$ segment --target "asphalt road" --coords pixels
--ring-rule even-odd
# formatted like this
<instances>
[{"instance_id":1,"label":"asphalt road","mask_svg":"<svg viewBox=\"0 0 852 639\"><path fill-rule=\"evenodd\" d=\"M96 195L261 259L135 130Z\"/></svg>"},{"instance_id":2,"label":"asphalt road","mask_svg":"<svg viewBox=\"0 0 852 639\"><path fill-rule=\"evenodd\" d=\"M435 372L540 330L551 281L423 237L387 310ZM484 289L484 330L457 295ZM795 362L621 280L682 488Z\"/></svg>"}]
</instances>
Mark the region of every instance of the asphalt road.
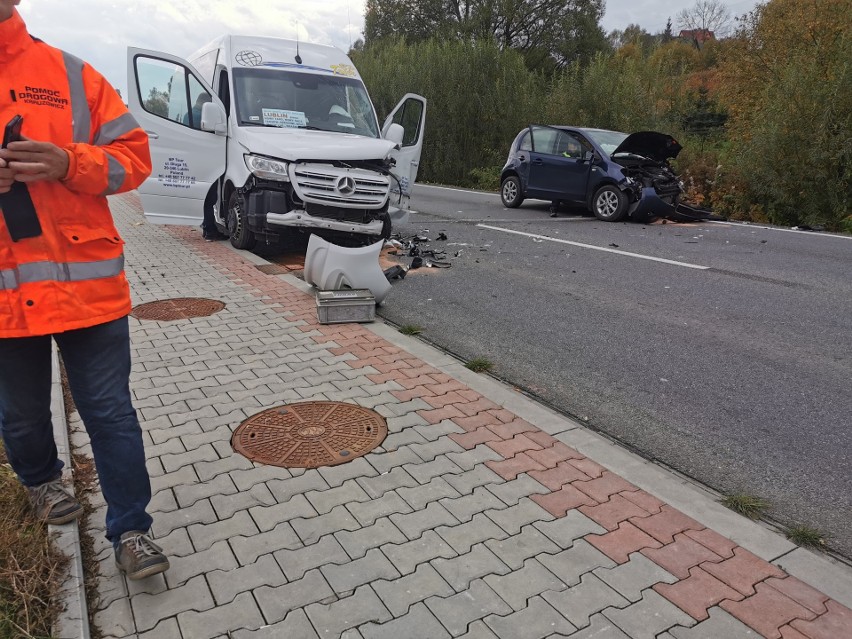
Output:
<instances>
[{"instance_id":1,"label":"asphalt road","mask_svg":"<svg viewBox=\"0 0 852 639\"><path fill-rule=\"evenodd\" d=\"M481 356L493 361L495 375L662 463L725 493L744 492L771 500L771 516L785 524L806 524L828 533L830 548L852 559L852 238L727 223L667 224L603 223L574 211L550 219L547 203L530 201L517 210L504 209L497 195L418 185L412 204L419 212L396 230L404 235L424 234L432 239L429 248L447 250L452 268L412 270L404 280L397 280L380 314L397 325L414 324L423 328L422 338L466 360ZM442 230L448 241L433 241Z\"/></svg>"}]
</instances>

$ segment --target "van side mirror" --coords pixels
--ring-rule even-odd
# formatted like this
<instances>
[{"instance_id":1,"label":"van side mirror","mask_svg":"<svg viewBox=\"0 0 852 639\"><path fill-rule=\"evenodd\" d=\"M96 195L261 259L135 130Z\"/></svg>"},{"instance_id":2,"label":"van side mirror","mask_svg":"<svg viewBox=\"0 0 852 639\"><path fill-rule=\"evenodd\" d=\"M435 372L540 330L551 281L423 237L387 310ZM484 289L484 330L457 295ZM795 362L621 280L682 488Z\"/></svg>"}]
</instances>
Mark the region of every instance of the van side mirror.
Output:
<instances>
[{"instance_id":1,"label":"van side mirror","mask_svg":"<svg viewBox=\"0 0 852 639\"><path fill-rule=\"evenodd\" d=\"M404 128L400 124L394 123L389 126L389 127L385 135L385 139L392 142L398 146L401 146L404 138L405 132Z\"/></svg>"},{"instance_id":2,"label":"van side mirror","mask_svg":"<svg viewBox=\"0 0 852 639\"><path fill-rule=\"evenodd\" d=\"M226 135L227 131L226 121L227 121L224 109L219 105L213 102L209 102L202 105L201 116L201 130L212 132L218 135Z\"/></svg>"}]
</instances>

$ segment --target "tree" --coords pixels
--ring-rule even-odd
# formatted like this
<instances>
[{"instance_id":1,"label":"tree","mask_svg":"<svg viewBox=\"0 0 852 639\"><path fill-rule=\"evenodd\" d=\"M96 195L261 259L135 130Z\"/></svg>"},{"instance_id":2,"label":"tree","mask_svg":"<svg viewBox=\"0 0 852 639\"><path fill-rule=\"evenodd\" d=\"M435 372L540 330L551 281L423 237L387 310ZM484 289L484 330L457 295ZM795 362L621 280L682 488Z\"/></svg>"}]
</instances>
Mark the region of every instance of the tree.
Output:
<instances>
[{"instance_id":1,"label":"tree","mask_svg":"<svg viewBox=\"0 0 852 639\"><path fill-rule=\"evenodd\" d=\"M852 13L852 0L774 0L758 7L740 20L740 26L723 57L720 88L723 100L729 114L728 127L730 148L726 169L730 184L725 198L744 197L760 204L770 221L785 224L822 224L833 230L852 222L852 118L852 24L837 17ZM740 201L732 204L745 208Z\"/></svg>"},{"instance_id":2,"label":"tree","mask_svg":"<svg viewBox=\"0 0 852 639\"><path fill-rule=\"evenodd\" d=\"M606 49L606 38L599 24L604 12L604 0L366 0L364 40L367 46L388 37L403 37L409 42L417 42L433 38L456 39L472 42L494 42L501 50L514 49L521 51L532 67L552 65L561 66L575 60L587 60L597 51Z\"/></svg>"},{"instance_id":3,"label":"tree","mask_svg":"<svg viewBox=\"0 0 852 639\"><path fill-rule=\"evenodd\" d=\"M719 0L698 0L692 8L685 9L678 14L677 19L678 26L681 31L688 31L692 33L691 39L696 48L701 48L705 35L712 32L715 36L720 37L726 35L729 28L731 19L727 6Z\"/></svg>"},{"instance_id":4,"label":"tree","mask_svg":"<svg viewBox=\"0 0 852 639\"><path fill-rule=\"evenodd\" d=\"M638 24L629 24L623 31L615 30L609 34L608 39L610 44L613 49L618 49L629 45L633 45L639 49L650 50L655 43L656 38Z\"/></svg>"},{"instance_id":5,"label":"tree","mask_svg":"<svg viewBox=\"0 0 852 639\"><path fill-rule=\"evenodd\" d=\"M672 41L674 37L672 29L672 22L670 16L667 20L666 26L661 36L661 41L664 45Z\"/></svg>"}]
</instances>

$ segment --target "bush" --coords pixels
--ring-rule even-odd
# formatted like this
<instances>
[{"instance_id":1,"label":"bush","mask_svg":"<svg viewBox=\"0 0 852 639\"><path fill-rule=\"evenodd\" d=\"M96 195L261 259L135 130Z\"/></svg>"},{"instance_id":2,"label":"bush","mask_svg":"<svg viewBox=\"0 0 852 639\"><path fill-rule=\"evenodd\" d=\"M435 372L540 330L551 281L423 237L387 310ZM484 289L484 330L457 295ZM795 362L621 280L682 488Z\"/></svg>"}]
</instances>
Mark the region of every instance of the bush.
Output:
<instances>
[{"instance_id":1,"label":"bush","mask_svg":"<svg viewBox=\"0 0 852 639\"><path fill-rule=\"evenodd\" d=\"M407 92L419 93L428 99L426 134L419 178L424 181L465 186L476 186L481 176L472 172L472 167L488 167L501 162L519 129L539 119L544 97L544 87L541 77L527 69L522 56L515 50L502 51L494 44L434 40L408 45L402 40L381 42L353 55L380 115L388 114L398 99Z\"/></svg>"}]
</instances>

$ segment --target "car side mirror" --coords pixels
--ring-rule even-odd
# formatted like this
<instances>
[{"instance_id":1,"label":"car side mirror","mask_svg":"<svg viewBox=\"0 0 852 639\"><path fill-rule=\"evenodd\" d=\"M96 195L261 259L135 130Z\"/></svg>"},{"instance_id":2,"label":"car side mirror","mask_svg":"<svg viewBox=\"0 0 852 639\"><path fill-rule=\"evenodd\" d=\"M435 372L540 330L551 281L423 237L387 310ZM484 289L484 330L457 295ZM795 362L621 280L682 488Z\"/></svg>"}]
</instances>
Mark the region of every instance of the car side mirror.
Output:
<instances>
[{"instance_id":1,"label":"car side mirror","mask_svg":"<svg viewBox=\"0 0 852 639\"><path fill-rule=\"evenodd\" d=\"M392 142L397 146L401 146L405 135L405 130L399 123L394 123L389 126L385 135L385 139Z\"/></svg>"},{"instance_id":2,"label":"car side mirror","mask_svg":"<svg viewBox=\"0 0 852 639\"><path fill-rule=\"evenodd\" d=\"M213 102L209 102L202 105L201 116L201 130L212 132L218 135L226 135L227 131L226 123L227 117L223 108L219 105Z\"/></svg>"}]
</instances>

